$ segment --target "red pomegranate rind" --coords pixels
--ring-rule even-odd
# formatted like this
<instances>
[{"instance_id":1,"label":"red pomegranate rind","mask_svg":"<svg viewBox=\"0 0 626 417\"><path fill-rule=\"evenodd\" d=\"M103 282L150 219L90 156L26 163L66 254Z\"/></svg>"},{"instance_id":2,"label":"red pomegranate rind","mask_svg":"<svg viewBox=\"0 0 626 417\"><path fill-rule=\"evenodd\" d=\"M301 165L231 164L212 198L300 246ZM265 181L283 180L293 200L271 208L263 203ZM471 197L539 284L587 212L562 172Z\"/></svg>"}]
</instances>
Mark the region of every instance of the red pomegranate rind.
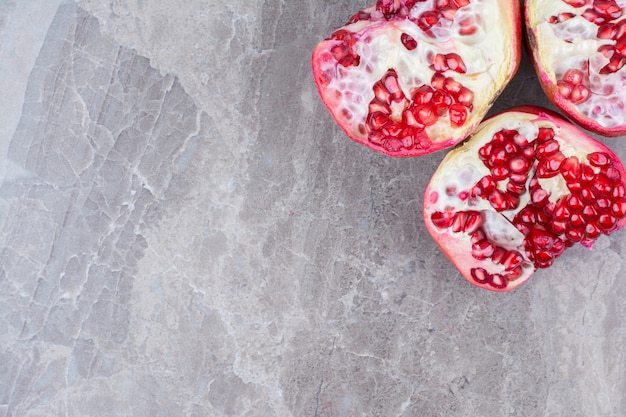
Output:
<instances>
[{"instance_id":1,"label":"red pomegranate rind","mask_svg":"<svg viewBox=\"0 0 626 417\"><path fill-rule=\"evenodd\" d=\"M626 225L626 172L619 158L608 148L553 112L535 107L517 107L485 120L466 142L448 153L431 179L425 192L423 213L427 230L467 281L482 288L499 292L512 290L529 279L536 269L549 267L569 247L578 242L590 248L600 235L612 233Z\"/></svg>"},{"instance_id":2,"label":"red pomegranate rind","mask_svg":"<svg viewBox=\"0 0 626 417\"><path fill-rule=\"evenodd\" d=\"M593 132L606 136L618 136L626 134L626 18L626 3L613 0L525 0L525 18L527 29L527 38L534 66L541 84L549 99L576 123Z\"/></svg>"},{"instance_id":3,"label":"red pomegranate rind","mask_svg":"<svg viewBox=\"0 0 626 417\"><path fill-rule=\"evenodd\" d=\"M356 14L344 25L318 44L312 55L312 71L320 96L333 118L351 139L376 151L390 156L405 157L424 155L455 145L473 131L518 68L521 52L519 1L513 0L380 0Z\"/></svg>"}]
</instances>

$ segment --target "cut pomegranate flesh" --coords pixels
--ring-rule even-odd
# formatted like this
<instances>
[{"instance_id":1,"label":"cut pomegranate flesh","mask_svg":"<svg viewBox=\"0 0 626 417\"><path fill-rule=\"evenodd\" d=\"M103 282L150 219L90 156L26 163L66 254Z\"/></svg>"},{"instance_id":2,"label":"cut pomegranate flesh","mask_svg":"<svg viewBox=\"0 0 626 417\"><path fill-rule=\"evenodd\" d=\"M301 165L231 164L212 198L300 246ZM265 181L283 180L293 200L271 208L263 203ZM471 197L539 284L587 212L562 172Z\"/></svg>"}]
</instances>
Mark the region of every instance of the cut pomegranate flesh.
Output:
<instances>
[{"instance_id":1,"label":"cut pomegranate flesh","mask_svg":"<svg viewBox=\"0 0 626 417\"><path fill-rule=\"evenodd\" d=\"M322 100L335 120L350 138L372 149L387 155L403 157L423 155L449 147L463 140L478 124L518 68L520 56L520 13L518 0L380 0L356 14L343 26L317 45L312 56L313 75Z\"/></svg>"},{"instance_id":2,"label":"cut pomegranate flesh","mask_svg":"<svg viewBox=\"0 0 626 417\"><path fill-rule=\"evenodd\" d=\"M534 64L541 83L551 101L576 122L587 129L605 136L616 136L626 134L626 30L626 2L611 0L525 0L525 16L530 47Z\"/></svg>"},{"instance_id":3,"label":"cut pomegranate flesh","mask_svg":"<svg viewBox=\"0 0 626 417\"><path fill-rule=\"evenodd\" d=\"M448 153L427 186L424 199L424 216L427 229L448 257L471 284L494 291L508 291L526 281L537 268L547 268L569 247L579 242L590 248L599 236L613 232L626 224L626 171L616 155L606 147L554 113L535 107L518 107L499 114L483 122L466 143Z\"/></svg>"}]
</instances>

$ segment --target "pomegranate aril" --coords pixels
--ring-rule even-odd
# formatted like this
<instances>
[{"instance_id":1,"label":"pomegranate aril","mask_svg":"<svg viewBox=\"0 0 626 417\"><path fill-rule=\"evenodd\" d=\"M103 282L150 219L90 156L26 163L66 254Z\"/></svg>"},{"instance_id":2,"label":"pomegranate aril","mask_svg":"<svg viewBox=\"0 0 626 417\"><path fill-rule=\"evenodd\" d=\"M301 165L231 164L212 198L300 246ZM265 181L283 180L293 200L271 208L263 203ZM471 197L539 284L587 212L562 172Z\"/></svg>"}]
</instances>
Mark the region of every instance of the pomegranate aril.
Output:
<instances>
[{"instance_id":1,"label":"pomegranate aril","mask_svg":"<svg viewBox=\"0 0 626 417\"><path fill-rule=\"evenodd\" d=\"M494 252L494 245L487 240L482 240L472 245L471 253L473 257L479 260L483 260L491 257Z\"/></svg>"},{"instance_id":2,"label":"pomegranate aril","mask_svg":"<svg viewBox=\"0 0 626 417\"><path fill-rule=\"evenodd\" d=\"M467 214L464 212L458 212L455 216L452 223L451 228L452 231L456 233L463 231L467 220Z\"/></svg>"},{"instance_id":3,"label":"pomegranate aril","mask_svg":"<svg viewBox=\"0 0 626 417\"><path fill-rule=\"evenodd\" d=\"M423 104L417 106L412 110L415 117L417 121L425 126L432 126L437 122L438 116L436 109L433 105L429 104Z\"/></svg>"},{"instance_id":4,"label":"pomegranate aril","mask_svg":"<svg viewBox=\"0 0 626 417\"><path fill-rule=\"evenodd\" d=\"M575 156L567 158L561 163L560 170L562 175L566 182L572 182L579 181L581 173L580 164L579 159Z\"/></svg>"},{"instance_id":5,"label":"pomegranate aril","mask_svg":"<svg viewBox=\"0 0 626 417\"><path fill-rule=\"evenodd\" d=\"M536 150L536 154L538 158L545 158L549 156L554 154L559 151L560 147L559 143L553 139L549 139L544 141L537 146Z\"/></svg>"},{"instance_id":6,"label":"pomegranate aril","mask_svg":"<svg viewBox=\"0 0 626 417\"><path fill-rule=\"evenodd\" d=\"M444 72L450 69L448 66L446 56L442 54L435 54L432 61L430 68L434 71L440 73Z\"/></svg>"},{"instance_id":7,"label":"pomegranate aril","mask_svg":"<svg viewBox=\"0 0 626 417\"><path fill-rule=\"evenodd\" d=\"M626 199L622 199L620 200L615 202L612 206L612 212L616 217L621 218L625 216L626 216Z\"/></svg>"},{"instance_id":8,"label":"pomegranate aril","mask_svg":"<svg viewBox=\"0 0 626 417\"><path fill-rule=\"evenodd\" d=\"M432 100L434 92L433 88L426 85L423 85L418 88L414 89L411 94L413 102L417 104L423 104L430 103Z\"/></svg>"},{"instance_id":9,"label":"pomegranate aril","mask_svg":"<svg viewBox=\"0 0 626 417\"><path fill-rule=\"evenodd\" d=\"M453 127L459 127L464 125L467 119L468 111L466 107L460 104L452 104L449 109L449 114L450 122Z\"/></svg>"},{"instance_id":10,"label":"pomegranate aril","mask_svg":"<svg viewBox=\"0 0 626 417\"><path fill-rule=\"evenodd\" d=\"M585 234L588 239L595 239L599 237L602 233L602 232L598 226L594 223L588 223L585 227Z\"/></svg>"},{"instance_id":11,"label":"pomegranate aril","mask_svg":"<svg viewBox=\"0 0 626 417\"><path fill-rule=\"evenodd\" d=\"M434 11L426 11L419 16L417 20L417 24L423 31L428 32L430 28L432 28L439 20L439 14Z\"/></svg>"},{"instance_id":12,"label":"pomegranate aril","mask_svg":"<svg viewBox=\"0 0 626 417\"><path fill-rule=\"evenodd\" d=\"M598 29L596 36L597 38L602 39L613 39L616 33L616 29L614 24L612 23L606 23L608 24L601 25Z\"/></svg>"},{"instance_id":13,"label":"pomegranate aril","mask_svg":"<svg viewBox=\"0 0 626 417\"><path fill-rule=\"evenodd\" d=\"M451 70L462 74L466 73L467 69L462 59L458 54L454 53L450 53L445 55L446 63L447 67Z\"/></svg>"},{"instance_id":14,"label":"pomegranate aril","mask_svg":"<svg viewBox=\"0 0 626 417\"><path fill-rule=\"evenodd\" d=\"M598 214L596 210L593 206L587 206L583 209L582 214L583 218L587 221L592 221L596 219L598 215Z\"/></svg>"},{"instance_id":15,"label":"pomegranate aril","mask_svg":"<svg viewBox=\"0 0 626 417\"><path fill-rule=\"evenodd\" d=\"M600 197L610 195L612 189L612 185L610 180L604 175L600 174L592 185L592 191L595 196Z\"/></svg>"},{"instance_id":16,"label":"pomegranate aril","mask_svg":"<svg viewBox=\"0 0 626 417\"><path fill-rule=\"evenodd\" d=\"M527 173L531 165L528 160L520 156L517 157L513 158L510 162L509 166L512 172L515 173Z\"/></svg>"},{"instance_id":17,"label":"pomegranate aril","mask_svg":"<svg viewBox=\"0 0 626 417\"><path fill-rule=\"evenodd\" d=\"M577 85L582 83L584 79L584 75L583 72L577 69L568 69L563 76L564 81L573 85Z\"/></svg>"},{"instance_id":18,"label":"pomegranate aril","mask_svg":"<svg viewBox=\"0 0 626 417\"><path fill-rule=\"evenodd\" d=\"M489 278L490 274L483 268L473 268L471 271L471 275L472 277L477 283L482 284L486 283Z\"/></svg>"},{"instance_id":19,"label":"pomegranate aril","mask_svg":"<svg viewBox=\"0 0 626 417\"><path fill-rule=\"evenodd\" d=\"M500 274L492 274L491 279L490 278L489 283L493 288L498 289L502 289L506 287L507 285L507 280Z\"/></svg>"},{"instance_id":20,"label":"pomegranate aril","mask_svg":"<svg viewBox=\"0 0 626 417\"><path fill-rule=\"evenodd\" d=\"M554 138L555 137L555 133L553 129L552 128L540 127L538 130L538 134L536 140L538 143L542 143L549 140Z\"/></svg>"},{"instance_id":21,"label":"pomegranate aril","mask_svg":"<svg viewBox=\"0 0 626 417\"><path fill-rule=\"evenodd\" d=\"M494 167L491 171L492 176L496 181L500 181L506 179L509 175L510 172L508 168L503 166L496 166L498 167Z\"/></svg>"},{"instance_id":22,"label":"pomegranate aril","mask_svg":"<svg viewBox=\"0 0 626 417\"><path fill-rule=\"evenodd\" d=\"M609 214L603 214L598 217L598 219L597 224L603 232L608 233L614 230L617 224L617 219L613 216Z\"/></svg>"},{"instance_id":23,"label":"pomegranate aril","mask_svg":"<svg viewBox=\"0 0 626 417\"><path fill-rule=\"evenodd\" d=\"M584 204L580 198L576 195L570 195L567 199L567 204L571 211L580 211L584 208Z\"/></svg>"},{"instance_id":24,"label":"pomegranate aril","mask_svg":"<svg viewBox=\"0 0 626 417\"><path fill-rule=\"evenodd\" d=\"M511 270L521 265L524 260L523 256L518 252L514 250L506 252L501 264L505 267L505 270Z\"/></svg>"},{"instance_id":25,"label":"pomegranate aril","mask_svg":"<svg viewBox=\"0 0 626 417\"><path fill-rule=\"evenodd\" d=\"M542 188L538 188L534 190L531 190L531 201L535 207L542 207L546 205L548 203L550 194L545 190Z\"/></svg>"},{"instance_id":26,"label":"pomegranate aril","mask_svg":"<svg viewBox=\"0 0 626 417\"><path fill-rule=\"evenodd\" d=\"M610 164L611 160L609 156L606 153L602 152L593 152L588 155L588 159L590 164L596 167L604 167Z\"/></svg>"},{"instance_id":27,"label":"pomegranate aril","mask_svg":"<svg viewBox=\"0 0 626 417\"><path fill-rule=\"evenodd\" d=\"M411 51L417 48L417 41L411 36L404 32L401 36L401 41L407 50Z\"/></svg>"},{"instance_id":28,"label":"pomegranate aril","mask_svg":"<svg viewBox=\"0 0 626 417\"><path fill-rule=\"evenodd\" d=\"M473 233L481 227L483 223L483 217L480 213L476 212L470 212L464 226L464 232L471 234Z\"/></svg>"},{"instance_id":29,"label":"pomegranate aril","mask_svg":"<svg viewBox=\"0 0 626 417\"><path fill-rule=\"evenodd\" d=\"M568 229L565 234L566 238L573 242L578 242L582 240L584 236L584 234L583 230L573 229Z\"/></svg>"},{"instance_id":30,"label":"pomegranate aril","mask_svg":"<svg viewBox=\"0 0 626 417\"><path fill-rule=\"evenodd\" d=\"M460 92L462 87L463 87L460 82L456 81L454 78L450 77L446 77L444 81L444 84L443 88L448 92L454 95L456 95Z\"/></svg>"},{"instance_id":31,"label":"pomegranate aril","mask_svg":"<svg viewBox=\"0 0 626 417\"><path fill-rule=\"evenodd\" d=\"M581 181L584 183L590 183L594 181L596 176L596 175L594 171L591 167L587 165L583 165L581 169Z\"/></svg>"}]
</instances>

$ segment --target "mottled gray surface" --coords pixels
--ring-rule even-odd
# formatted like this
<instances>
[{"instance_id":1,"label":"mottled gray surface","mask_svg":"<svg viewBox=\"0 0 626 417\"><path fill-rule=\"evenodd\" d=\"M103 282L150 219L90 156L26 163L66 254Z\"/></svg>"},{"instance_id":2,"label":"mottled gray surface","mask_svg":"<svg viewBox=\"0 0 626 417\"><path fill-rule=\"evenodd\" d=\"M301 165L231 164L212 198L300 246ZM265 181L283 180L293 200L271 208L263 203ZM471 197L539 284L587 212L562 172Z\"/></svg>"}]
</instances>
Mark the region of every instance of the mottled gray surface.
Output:
<instances>
[{"instance_id":1,"label":"mottled gray surface","mask_svg":"<svg viewBox=\"0 0 626 417\"><path fill-rule=\"evenodd\" d=\"M444 153L411 160L390 159L352 143L334 124L318 98L310 75L309 56L313 46L366 1L118 1L48 2L46 8L27 0L0 2L0 86L5 86L0 146L0 330L0 417L69 416L346 416L517 416L620 417L626 415L626 282L624 278L626 232L602 238L592 252L576 247L513 293L495 294L469 286L439 251L421 223L422 191ZM530 103L548 105L527 61L494 110ZM626 160L624 138L604 141Z\"/></svg>"}]
</instances>

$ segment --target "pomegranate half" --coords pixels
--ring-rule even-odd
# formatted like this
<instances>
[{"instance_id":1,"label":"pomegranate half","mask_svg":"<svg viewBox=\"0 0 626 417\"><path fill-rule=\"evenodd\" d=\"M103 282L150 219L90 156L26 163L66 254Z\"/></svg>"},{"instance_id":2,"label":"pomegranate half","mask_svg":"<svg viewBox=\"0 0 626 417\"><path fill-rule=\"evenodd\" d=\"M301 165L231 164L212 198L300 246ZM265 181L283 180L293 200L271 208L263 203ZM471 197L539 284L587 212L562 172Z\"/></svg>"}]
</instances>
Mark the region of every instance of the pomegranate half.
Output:
<instances>
[{"instance_id":1,"label":"pomegranate half","mask_svg":"<svg viewBox=\"0 0 626 417\"><path fill-rule=\"evenodd\" d=\"M475 285L492 291L508 291L522 284L539 268L546 268L569 247L579 242L590 248L598 237L621 228L626 224L626 171L617 156L605 146L553 112L535 107L516 107L485 120L467 141L447 154L426 188L424 199L424 218L427 230L467 281Z\"/></svg>"},{"instance_id":2,"label":"pomegranate half","mask_svg":"<svg viewBox=\"0 0 626 417\"><path fill-rule=\"evenodd\" d=\"M467 137L487 113L493 102L516 72L521 57L520 8L518 0L378 0L375 4L358 12L344 25L318 44L312 55L313 75L322 100L337 123L351 139L383 154L400 157L419 156L450 147Z\"/></svg>"},{"instance_id":3,"label":"pomegranate half","mask_svg":"<svg viewBox=\"0 0 626 417\"><path fill-rule=\"evenodd\" d=\"M549 99L567 115L584 128L605 136L626 135L626 0L525 0L525 18L527 29L528 44L532 52L532 59L541 84Z\"/></svg>"}]
</instances>

